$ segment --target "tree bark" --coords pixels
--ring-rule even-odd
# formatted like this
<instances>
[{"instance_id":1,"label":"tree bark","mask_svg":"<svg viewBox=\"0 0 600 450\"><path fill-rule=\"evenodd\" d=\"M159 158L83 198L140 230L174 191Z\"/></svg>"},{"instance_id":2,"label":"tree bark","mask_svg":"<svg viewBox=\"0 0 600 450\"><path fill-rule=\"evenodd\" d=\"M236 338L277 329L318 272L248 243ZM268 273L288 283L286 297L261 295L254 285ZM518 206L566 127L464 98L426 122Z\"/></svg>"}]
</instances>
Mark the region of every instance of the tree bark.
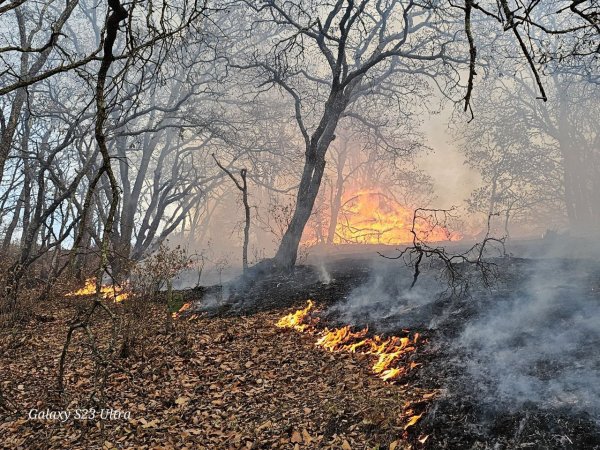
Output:
<instances>
[{"instance_id":1,"label":"tree bark","mask_svg":"<svg viewBox=\"0 0 600 450\"><path fill-rule=\"evenodd\" d=\"M319 125L315 130L307 144L307 149L305 155L305 163L297 195L296 207L273 261L274 269L286 271L292 270L296 262L298 254L298 249L304 229L312 212L313 207L319 191L326 163L325 159L328 148L335 138L335 131L342 114L348 104L351 87L342 88L335 82L326 104Z\"/></svg>"}]
</instances>

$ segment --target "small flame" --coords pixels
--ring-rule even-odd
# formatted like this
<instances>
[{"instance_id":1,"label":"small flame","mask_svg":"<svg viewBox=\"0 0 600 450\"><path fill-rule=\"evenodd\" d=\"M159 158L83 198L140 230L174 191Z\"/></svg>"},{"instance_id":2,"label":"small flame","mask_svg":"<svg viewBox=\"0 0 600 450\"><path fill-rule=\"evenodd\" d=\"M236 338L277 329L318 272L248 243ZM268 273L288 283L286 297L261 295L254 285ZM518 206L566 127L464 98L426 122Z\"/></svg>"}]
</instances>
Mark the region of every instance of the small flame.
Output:
<instances>
[{"instance_id":1,"label":"small flame","mask_svg":"<svg viewBox=\"0 0 600 450\"><path fill-rule=\"evenodd\" d=\"M177 312L173 312L172 315L172 316L174 319L178 318L181 314L187 310L192 306L191 302L185 302Z\"/></svg>"},{"instance_id":2,"label":"small flame","mask_svg":"<svg viewBox=\"0 0 600 450\"><path fill-rule=\"evenodd\" d=\"M404 368L394 367L395 368L387 369L381 372L380 376L382 380L386 381L395 379L402 375L405 371Z\"/></svg>"},{"instance_id":3,"label":"small flame","mask_svg":"<svg viewBox=\"0 0 600 450\"><path fill-rule=\"evenodd\" d=\"M292 328L298 331L304 331L308 326L307 324L303 324L303 322L306 317L313 308L314 304L312 300L308 300L307 305L304 309L298 310L294 313L292 313L280 319L276 324L277 327L282 328Z\"/></svg>"},{"instance_id":4,"label":"small flame","mask_svg":"<svg viewBox=\"0 0 600 450\"><path fill-rule=\"evenodd\" d=\"M283 317L275 325L280 328L288 328L303 332L319 335L315 345L331 352L339 352L358 353L376 357L370 370L385 382L394 382L421 364L406 360L406 356L415 351L417 343L420 339L420 333L414 333L411 338L409 330L402 330L408 335L404 337L394 336L385 338L378 335L367 337L368 328L353 332L350 326L344 326L340 328L318 330L315 326L319 319L309 315L315 306L312 300L308 300L306 307ZM416 415L412 407L412 403L408 401L403 406L404 411L400 417L402 421L408 419L404 425L404 431L413 426L420 420L424 413ZM435 393L429 393L422 397L425 399L433 398ZM420 442L424 443L428 436L424 436Z\"/></svg>"},{"instance_id":5,"label":"small flame","mask_svg":"<svg viewBox=\"0 0 600 450\"><path fill-rule=\"evenodd\" d=\"M116 302L121 302L129 297L129 293L125 292L123 288L118 285L110 285L106 286L101 286L100 291L102 298L114 300ZM79 289L66 294L67 297L78 296L88 296L96 293L96 282L95 278L88 278L85 282L83 287Z\"/></svg>"},{"instance_id":6,"label":"small flame","mask_svg":"<svg viewBox=\"0 0 600 450\"><path fill-rule=\"evenodd\" d=\"M320 332L320 336L315 345L321 347L330 352L338 352L361 353L378 357L371 367L372 372L385 381L393 381L419 365L411 361L408 366L398 365L399 359L415 350L415 345L419 338L419 334L415 333L412 338L394 336L386 338L376 335L371 338L365 337L368 333L368 327L354 333L350 326L332 329L326 328ZM315 319L309 318L310 311L314 308L314 304L310 299L306 307L284 317L277 322L276 326L280 328L291 328L301 332L308 331L315 332Z\"/></svg>"}]
</instances>

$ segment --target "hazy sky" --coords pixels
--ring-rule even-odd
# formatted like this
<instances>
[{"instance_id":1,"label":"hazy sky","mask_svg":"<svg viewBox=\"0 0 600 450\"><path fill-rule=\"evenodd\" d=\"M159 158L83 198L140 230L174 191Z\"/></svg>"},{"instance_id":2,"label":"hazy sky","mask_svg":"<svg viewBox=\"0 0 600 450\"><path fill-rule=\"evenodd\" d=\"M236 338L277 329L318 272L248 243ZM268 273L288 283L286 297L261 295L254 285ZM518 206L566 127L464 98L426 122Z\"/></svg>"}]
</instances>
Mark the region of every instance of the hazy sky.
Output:
<instances>
[{"instance_id":1,"label":"hazy sky","mask_svg":"<svg viewBox=\"0 0 600 450\"><path fill-rule=\"evenodd\" d=\"M464 156L459 151L448 128L448 112L430 116L423 124L423 131L425 135L427 145L434 150L418 157L418 165L432 177L437 198L432 206L443 208L461 204L470 194L480 181L478 173L464 164Z\"/></svg>"}]
</instances>

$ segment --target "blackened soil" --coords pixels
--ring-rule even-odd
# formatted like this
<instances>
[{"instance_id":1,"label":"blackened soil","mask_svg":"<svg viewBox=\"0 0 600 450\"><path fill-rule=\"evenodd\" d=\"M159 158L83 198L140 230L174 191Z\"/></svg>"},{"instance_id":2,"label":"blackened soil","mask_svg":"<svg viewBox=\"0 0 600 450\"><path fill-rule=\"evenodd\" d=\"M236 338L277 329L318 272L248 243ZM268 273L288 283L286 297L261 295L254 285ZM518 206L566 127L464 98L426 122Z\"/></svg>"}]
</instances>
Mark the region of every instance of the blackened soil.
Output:
<instances>
[{"instance_id":1,"label":"blackened soil","mask_svg":"<svg viewBox=\"0 0 600 450\"><path fill-rule=\"evenodd\" d=\"M488 391L485 395L479 390L485 387L470 381L464 366L473 355L453 344L468 324L499 304L511 302L517 296L528 298L527 282L541 266L527 259L509 258L498 262L500 289L471 288L468 296L457 297L441 296L410 311L417 317L410 329L422 333L427 343L418 349L417 357L422 366L403 381L413 386L442 393L430 402L417 430L408 436L416 448L441 449L600 449L600 417L579 408L549 407L530 402L520 402L513 405L490 400ZM329 281L318 267L298 266L291 275L263 273L259 276L239 280L224 287L216 286L188 291L185 297L197 299L198 303L192 311L212 315L246 315L267 310L303 307L309 297L322 307L342 302L358 287L368 282L374 269L368 261L350 258L337 260L327 267ZM577 295L587 296L586 301L599 303L600 266L592 264L582 270L582 265L570 260L554 260L547 263L549 275L560 272L568 282L556 288L564 298L564 307L567 312L573 287L577 285ZM563 361L544 361L531 367L532 374L541 380L550 379L556 371L564 370L566 365ZM356 326L368 325L373 332L394 333L394 323L400 323L402 318L391 315L374 324L355 322ZM591 338L580 342L582 346L574 351L585 359L598 354L599 342ZM529 338L525 329L522 335L516 335L506 344L518 349ZM325 313L322 324L338 324L335 314ZM564 319L558 309L555 317L557 325ZM415 439L426 435L427 439L423 445Z\"/></svg>"},{"instance_id":2,"label":"blackened soil","mask_svg":"<svg viewBox=\"0 0 600 450\"><path fill-rule=\"evenodd\" d=\"M241 277L224 286L201 287L188 291L186 296L199 301L196 309L211 315L225 316L232 315L247 315L259 312L305 305L307 300L311 299L321 305L330 305L344 299L354 289L367 281L371 270L364 260L356 259L337 260L334 265L324 270L311 266L302 265L295 267L292 273L264 273L247 277Z\"/></svg>"}]
</instances>

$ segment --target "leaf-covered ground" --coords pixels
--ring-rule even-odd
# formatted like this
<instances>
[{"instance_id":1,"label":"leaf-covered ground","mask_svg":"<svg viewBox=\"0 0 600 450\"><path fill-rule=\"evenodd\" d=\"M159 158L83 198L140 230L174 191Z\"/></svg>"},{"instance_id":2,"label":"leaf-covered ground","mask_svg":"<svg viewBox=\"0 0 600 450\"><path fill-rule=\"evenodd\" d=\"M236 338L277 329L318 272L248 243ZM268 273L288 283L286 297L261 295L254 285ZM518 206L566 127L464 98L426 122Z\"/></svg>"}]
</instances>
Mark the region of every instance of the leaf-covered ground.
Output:
<instances>
[{"instance_id":1,"label":"leaf-covered ground","mask_svg":"<svg viewBox=\"0 0 600 450\"><path fill-rule=\"evenodd\" d=\"M65 393L59 396L56 390L58 361L74 306L90 300L69 298L38 306L24 326L2 331L0 338L0 446L7 448L204 448L208 449L273 448L300 449L398 449L420 447L419 423L406 429L409 418L427 408L432 392L420 389L408 380L397 384L389 384L373 376L366 356L327 352L314 346L315 336L275 328L274 322L295 308L255 314L247 317L177 319L173 332L166 332L164 311L157 305L150 305L134 327L135 334L126 357L116 358L105 386L94 386L97 366L85 336L77 334L68 358ZM27 414L32 410L69 410L72 416L65 421L29 419ZM92 328L102 349L111 333L109 318L99 316ZM129 412L130 418L98 418L102 408ZM74 418L92 408L96 411L96 419L86 420ZM95 387L104 395L90 400ZM119 306L120 317L129 318L128 314Z\"/></svg>"}]
</instances>

